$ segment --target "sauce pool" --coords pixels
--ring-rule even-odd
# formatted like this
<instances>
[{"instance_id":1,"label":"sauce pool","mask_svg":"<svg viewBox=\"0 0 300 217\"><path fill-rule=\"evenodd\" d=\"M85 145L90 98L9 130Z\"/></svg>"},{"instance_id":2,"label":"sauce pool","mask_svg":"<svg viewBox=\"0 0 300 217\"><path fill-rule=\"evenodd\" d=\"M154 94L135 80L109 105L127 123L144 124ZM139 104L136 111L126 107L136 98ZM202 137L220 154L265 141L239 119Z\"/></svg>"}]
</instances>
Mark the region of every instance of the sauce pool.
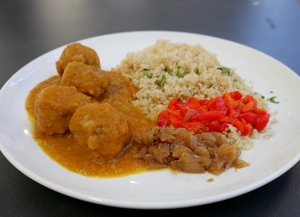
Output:
<instances>
[{"instance_id":1,"label":"sauce pool","mask_svg":"<svg viewBox=\"0 0 300 217\"><path fill-rule=\"evenodd\" d=\"M134 157L134 156L138 151L138 147L130 144L125 146L117 157L105 163L97 161L93 156L91 150L84 146L78 145L71 132L59 135L50 136L33 132L33 136L37 143L41 148L49 157L62 166L71 171L85 176L104 177L116 177L143 172L147 170L142 160ZM142 111L138 108L132 105L131 101L134 100L134 95L137 91L132 85L127 78L116 72L110 72L111 84L108 90L101 98L93 99L102 102L108 102L117 110L125 114L129 120L130 126L134 133L135 134L141 133L157 125L156 122L146 118ZM33 127L34 125L34 106L35 96L43 89L51 85L59 85L61 80L60 76L56 75L40 83L31 90L26 100L25 106Z\"/></svg>"}]
</instances>

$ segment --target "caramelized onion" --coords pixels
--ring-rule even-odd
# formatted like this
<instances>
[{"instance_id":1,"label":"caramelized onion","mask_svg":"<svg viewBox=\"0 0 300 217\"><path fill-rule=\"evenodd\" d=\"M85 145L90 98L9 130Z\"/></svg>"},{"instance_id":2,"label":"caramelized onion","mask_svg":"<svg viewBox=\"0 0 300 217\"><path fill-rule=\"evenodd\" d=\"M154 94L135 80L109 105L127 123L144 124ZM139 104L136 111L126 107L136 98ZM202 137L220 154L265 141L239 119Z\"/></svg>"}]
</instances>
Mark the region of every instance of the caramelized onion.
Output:
<instances>
[{"instance_id":1,"label":"caramelized onion","mask_svg":"<svg viewBox=\"0 0 300 217\"><path fill-rule=\"evenodd\" d=\"M143 158L146 162L149 168L154 168L169 167L174 170L178 170L190 173L203 173L207 171L215 175L219 175L230 167L236 166L238 167L247 166L246 164L242 164L241 161L237 161L241 153L240 149L236 148L232 144L228 142L226 138L223 134L214 132L208 132L200 133L195 135L183 128L163 127L161 128L155 127L148 131L134 136L133 141L141 147L139 153L134 157L139 158Z\"/></svg>"}]
</instances>

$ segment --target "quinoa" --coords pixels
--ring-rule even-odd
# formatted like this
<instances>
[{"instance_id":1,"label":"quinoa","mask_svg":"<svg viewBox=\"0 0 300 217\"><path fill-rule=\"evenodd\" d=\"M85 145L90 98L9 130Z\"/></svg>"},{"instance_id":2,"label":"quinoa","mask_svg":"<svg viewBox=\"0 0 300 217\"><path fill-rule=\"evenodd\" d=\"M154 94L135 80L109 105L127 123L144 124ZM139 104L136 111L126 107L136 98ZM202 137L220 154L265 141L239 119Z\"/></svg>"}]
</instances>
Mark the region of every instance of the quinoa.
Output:
<instances>
[{"instance_id":1,"label":"quinoa","mask_svg":"<svg viewBox=\"0 0 300 217\"><path fill-rule=\"evenodd\" d=\"M179 98L184 101L191 97L199 99L210 99L221 95L225 92L239 91L244 95L251 95L255 97L258 102L258 106L267 110L267 103L260 94L253 91L253 87L235 72L235 69L227 66L223 66L218 60L216 55L208 51L202 45L190 45L186 43L173 43L168 40L158 40L155 44L140 51L128 53L118 66L112 70L120 73L129 78L137 89L136 98L132 103L143 111L149 119L156 120L159 113L167 108L170 99ZM230 142L243 149L249 149L253 145L250 137L241 137L234 127L230 126L227 135ZM257 132L253 132L252 137L255 137ZM225 67L226 71L221 69Z\"/></svg>"}]
</instances>

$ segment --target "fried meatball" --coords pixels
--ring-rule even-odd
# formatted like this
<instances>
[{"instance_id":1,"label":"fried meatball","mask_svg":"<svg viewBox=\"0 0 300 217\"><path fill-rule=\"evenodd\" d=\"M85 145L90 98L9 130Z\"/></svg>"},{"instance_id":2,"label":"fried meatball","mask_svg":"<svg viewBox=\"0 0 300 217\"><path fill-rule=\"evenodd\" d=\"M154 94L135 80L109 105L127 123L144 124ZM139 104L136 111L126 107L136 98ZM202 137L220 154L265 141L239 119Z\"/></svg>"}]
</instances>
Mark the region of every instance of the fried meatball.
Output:
<instances>
[{"instance_id":1,"label":"fried meatball","mask_svg":"<svg viewBox=\"0 0 300 217\"><path fill-rule=\"evenodd\" d=\"M63 74L65 69L69 63L74 61L81 62L85 63L85 64L93 66L97 68L100 68L100 61L98 56L96 52L91 48L84 46L79 43L74 43L72 44L67 46L63 51L61 55L59 60L56 62L56 66L57 72L61 75Z\"/></svg>"},{"instance_id":2,"label":"fried meatball","mask_svg":"<svg viewBox=\"0 0 300 217\"><path fill-rule=\"evenodd\" d=\"M71 117L77 108L81 106L91 102L91 98L77 91L75 87L71 86L66 86L55 85L44 88L38 95L37 94L34 105L35 127L35 133L43 133L48 135L63 134L69 130L69 121Z\"/></svg>"},{"instance_id":3,"label":"fried meatball","mask_svg":"<svg viewBox=\"0 0 300 217\"><path fill-rule=\"evenodd\" d=\"M69 63L65 69L65 70L62 76L62 83L68 85L75 86L78 90L79 91L83 93L97 98L98 97L105 93L109 87L110 83L110 77L109 77L107 72L101 70L94 67L94 66L87 65L85 64L86 63L73 61L74 62Z\"/></svg>"},{"instance_id":4,"label":"fried meatball","mask_svg":"<svg viewBox=\"0 0 300 217\"><path fill-rule=\"evenodd\" d=\"M70 121L70 130L73 134L76 142L81 145L86 146L93 151L93 155L100 161L107 161L117 156L124 146L128 142L131 137L131 133L129 128L128 123L123 114L114 109L109 103L90 103L77 109L74 114Z\"/></svg>"}]
</instances>

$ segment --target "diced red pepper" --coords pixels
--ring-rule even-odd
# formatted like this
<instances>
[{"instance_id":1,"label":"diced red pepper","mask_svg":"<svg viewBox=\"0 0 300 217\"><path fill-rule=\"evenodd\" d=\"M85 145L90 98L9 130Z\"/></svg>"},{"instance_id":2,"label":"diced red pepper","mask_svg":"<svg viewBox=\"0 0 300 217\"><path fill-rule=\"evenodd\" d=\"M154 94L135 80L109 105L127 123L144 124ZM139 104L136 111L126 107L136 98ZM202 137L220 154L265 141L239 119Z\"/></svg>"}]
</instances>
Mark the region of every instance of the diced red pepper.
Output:
<instances>
[{"instance_id":1,"label":"diced red pepper","mask_svg":"<svg viewBox=\"0 0 300 217\"><path fill-rule=\"evenodd\" d=\"M270 114L266 113L267 114L260 115L257 117L256 122L254 126L254 128L258 130L258 131L262 131L266 126L269 121L270 117Z\"/></svg>"},{"instance_id":2,"label":"diced red pepper","mask_svg":"<svg viewBox=\"0 0 300 217\"><path fill-rule=\"evenodd\" d=\"M267 111L263 109L259 108L257 108L256 107L255 112L257 115L262 115L267 114Z\"/></svg>"},{"instance_id":3,"label":"diced red pepper","mask_svg":"<svg viewBox=\"0 0 300 217\"><path fill-rule=\"evenodd\" d=\"M236 109L240 110L245 104L242 100L238 100L237 103L238 104L236 108Z\"/></svg>"},{"instance_id":4,"label":"diced red pepper","mask_svg":"<svg viewBox=\"0 0 300 217\"><path fill-rule=\"evenodd\" d=\"M221 123L220 126L220 132L221 132L225 131L228 127L228 124L224 123Z\"/></svg>"},{"instance_id":5,"label":"diced red pepper","mask_svg":"<svg viewBox=\"0 0 300 217\"><path fill-rule=\"evenodd\" d=\"M242 114L241 113L240 118L242 118L247 122L251 124L253 126L255 125L256 121L258 115L253 112L247 112Z\"/></svg>"},{"instance_id":6,"label":"diced red pepper","mask_svg":"<svg viewBox=\"0 0 300 217\"><path fill-rule=\"evenodd\" d=\"M223 97L226 102L227 107L230 109L234 107L234 101L228 92L225 92L223 95Z\"/></svg>"},{"instance_id":7,"label":"diced red pepper","mask_svg":"<svg viewBox=\"0 0 300 217\"><path fill-rule=\"evenodd\" d=\"M233 122L233 126L235 126L239 132L240 131L243 135L244 130L244 126L242 122L238 120L236 120Z\"/></svg>"},{"instance_id":8,"label":"diced red pepper","mask_svg":"<svg viewBox=\"0 0 300 217\"><path fill-rule=\"evenodd\" d=\"M241 111L241 113L251 112L255 110L256 106L256 103L252 101L249 102L242 107L240 111Z\"/></svg>"},{"instance_id":9,"label":"diced red pepper","mask_svg":"<svg viewBox=\"0 0 300 217\"><path fill-rule=\"evenodd\" d=\"M209 111L208 110L208 109L206 105L202 105L204 106L193 108L199 112L199 114L201 114Z\"/></svg>"},{"instance_id":10,"label":"diced red pepper","mask_svg":"<svg viewBox=\"0 0 300 217\"><path fill-rule=\"evenodd\" d=\"M246 95L243 99L244 103L246 104L250 102L253 102L255 107L257 107L257 103L256 99L252 96L250 95Z\"/></svg>"},{"instance_id":11,"label":"diced red pepper","mask_svg":"<svg viewBox=\"0 0 300 217\"><path fill-rule=\"evenodd\" d=\"M253 128L253 127L250 123L246 123L248 124L244 125L244 130L242 134L244 136L246 136L250 134Z\"/></svg>"},{"instance_id":12,"label":"diced red pepper","mask_svg":"<svg viewBox=\"0 0 300 217\"><path fill-rule=\"evenodd\" d=\"M203 123L199 122L191 122L187 123L181 123L180 127L186 128L189 131L195 132L196 133L202 129L206 129L205 125Z\"/></svg>"},{"instance_id":13,"label":"diced red pepper","mask_svg":"<svg viewBox=\"0 0 300 217\"><path fill-rule=\"evenodd\" d=\"M189 109L188 107L180 107L179 110L181 115L184 116L185 116L185 115Z\"/></svg>"},{"instance_id":14,"label":"diced red pepper","mask_svg":"<svg viewBox=\"0 0 300 217\"><path fill-rule=\"evenodd\" d=\"M233 91L235 92L231 92L229 93L232 99L237 100L241 99L243 95L238 91Z\"/></svg>"},{"instance_id":15,"label":"diced red pepper","mask_svg":"<svg viewBox=\"0 0 300 217\"><path fill-rule=\"evenodd\" d=\"M234 118L236 118L240 116L240 111L236 109L230 108L232 109L228 109L228 116Z\"/></svg>"},{"instance_id":16,"label":"diced red pepper","mask_svg":"<svg viewBox=\"0 0 300 217\"><path fill-rule=\"evenodd\" d=\"M178 109L169 109L168 112L170 116L178 116L176 117L181 116L181 112L180 108Z\"/></svg>"},{"instance_id":17,"label":"diced red pepper","mask_svg":"<svg viewBox=\"0 0 300 217\"><path fill-rule=\"evenodd\" d=\"M205 100L199 100L199 104L202 105L207 105L207 104L209 100L203 99Z\"/></svg>"},{"instance_id":18,"label":"diced red pepper","mask_svg":"<svg viewBox=\"0 0 300 217\"><path fill-rule=\"evenodd\" d=\"M207 103L206 105L209 110L214 110L216 106L216 99L214 98L212 99L210 99Z\"/></svg>"},{"instance_id":19,"label":"diced red pepper","mask_svg":"<svg viewBox=\"0 0 300 217\"><path fill-rule=\"evenodd\" d=\"M224 123L231 124L237 119L229 116L226 116L221 119L219 120Z\"/></svg>"},{"instance_id":20,"label":"diced red pepper","mask_svg":"<svg viewBox=\"0 0 300 217\"><path fill-rule=\"evenodd\" d=\"M167 111L161 111L163 112L159 113L158 117L157 124L159 127L163 127L167 126L169 121L168 120L167 115Z\"/></svg>"},{"instance_id":21,"label":"diced red pepper","mask_svg":"<svg viewBox=\"0 0 300 217\"><path fill-rule=\"evenodd\" d=\"M170 115L169 120L173 126L177 128L180 127L180 124L183 118L179 116L171 116Z\"/></svg>"},{"instance_id":22,"label":"diced red pepper","mask_svg":"<svg viewBox=\"0 0 300 217\"><path fill-rule=\"evenodd\" d=\"M192 106L192 107L200 104L199 103L199 102L196 98L192 97L193 98L189 98L188 101L187 105L188 107Z\"/></svg>"},{"instance_id":23,"label":"diced red pepper","mask_svg":"<svg viewBox=\"0 0 300 217\"><path fill-rule=\"evenodd\" d=\"M221 111L216 110L212 110L210 111L209 111L199 115L199 120L214 120L223 118L226 114L226 111L220 110Z\"/></svg>"},{"instance_id":24,"label":"diced red pepper","mask_svg":"<svg viewBox=\"0 0 300 217\"><path fill-rule=\"evenodd\" d=\"M227 108L228 110L225 100L221 97L219 96L215 98L216 100L216 105L215 103L216 109L221 110L226 110L227 112Z\"/></svg>"},{"instance_id":25,"label":"diced red pepper","mask_svg":"<svg viewBox=\"0 0 300 217\"><path fill-rule=\"evenodd\" d=\"M239 117L239 119L238 120L244 125L248 124L247 123L244 118Z\"/></svg>"},{"instance_id":26,"label":"diced red pepper","mask_svg":"<svg viewBox=\"0 0 300 217\"><path fill-rule=\"evenodd\" d=\"M206 124L209 129L210 132L221 132L220 125L218 120L213 120L215 121L212 121Z\"/></svg>"},{"instance_id":27,"label":"diced red pepper","mask_svg":"<svg viewBox=\"0 0 300 217\"><path fill-rule=\"evenodd\" d=\"M249 95L243 96L239 91L229 92L231 93L226 92L221 96L208 100L198 100L195 98L191 98L186 102L184 102L179 99L174 99L170 100L167 110L161 112L158 116L157 125L161 127L171 125L175 127L182 127L197 134L199 131L222 132L231 124L237 128L241 135L246 136L250 134L254 128L260 131L264 129L269 121L270 117L266 110L257 107L257 102L253 96Z\"/></svg>"}]
</instances>

